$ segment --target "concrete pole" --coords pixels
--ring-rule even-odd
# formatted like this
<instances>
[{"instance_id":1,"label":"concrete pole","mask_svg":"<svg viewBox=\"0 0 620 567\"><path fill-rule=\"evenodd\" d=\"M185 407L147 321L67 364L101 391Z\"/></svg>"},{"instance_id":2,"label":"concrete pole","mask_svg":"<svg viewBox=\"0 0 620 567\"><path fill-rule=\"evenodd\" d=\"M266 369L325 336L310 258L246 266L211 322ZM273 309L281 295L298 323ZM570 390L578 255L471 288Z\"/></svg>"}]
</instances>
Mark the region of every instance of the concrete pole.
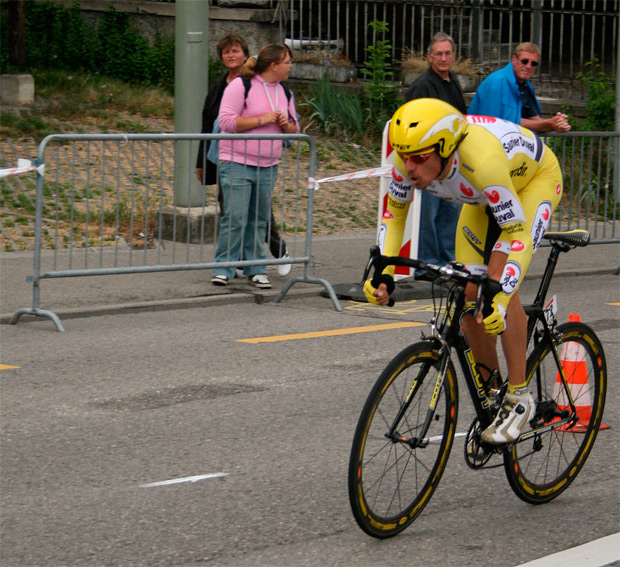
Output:
<instances>
[{"instance_id":1,"label":"concrete pole","mask_svg":"<svg viewBox=\"0 0 620 567\"><path fill-rule=\"evenodd\" d=\"M202 110L208 87L209 56L208 51L209 0L175 0L175 133L200 133L202 122ZM203 205L205 189L198 181L195 174L195 167L198 148L198 142L178 141L175 150L175 186L174 199L175 205L183 207L198 207Z\"/></svg>"},{"instance_id":2,"label":"concrete pole","mask_svg":"<svg viewBox=\"0 0 620 567\"><path fill-rule=\"evenodd\" d=\"M617 21L618 36L617 39L617 48L616 87L615 123L615 131L616 133L620 132L620 21ZM616 136L614 147L615 151L614 168L614 198L617 204L620 200L620 139Z\"/></svg>"}]
</instances>

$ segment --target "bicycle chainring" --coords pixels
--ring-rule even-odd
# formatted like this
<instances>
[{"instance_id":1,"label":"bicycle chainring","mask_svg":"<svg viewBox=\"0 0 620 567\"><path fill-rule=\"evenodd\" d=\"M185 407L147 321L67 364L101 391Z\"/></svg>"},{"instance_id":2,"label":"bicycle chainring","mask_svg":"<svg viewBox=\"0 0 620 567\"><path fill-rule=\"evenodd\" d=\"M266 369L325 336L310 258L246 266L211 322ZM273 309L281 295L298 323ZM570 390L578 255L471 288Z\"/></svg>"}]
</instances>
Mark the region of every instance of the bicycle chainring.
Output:
<instances>
[{"instance_id":1,"label":"bicycle chainring","mask_svg":"<svg viewBox=\"0 0 620 567\"><path fill-rule=\"evenodd\" d=\"M482 430L478 419L476 418L471 424L465 439L464 451L465 461L468 466L473 469L476 470L483 468L488 462L495 452L493 451L487 451L480 443L480 437Z\"/></svg>"}]
</instances>

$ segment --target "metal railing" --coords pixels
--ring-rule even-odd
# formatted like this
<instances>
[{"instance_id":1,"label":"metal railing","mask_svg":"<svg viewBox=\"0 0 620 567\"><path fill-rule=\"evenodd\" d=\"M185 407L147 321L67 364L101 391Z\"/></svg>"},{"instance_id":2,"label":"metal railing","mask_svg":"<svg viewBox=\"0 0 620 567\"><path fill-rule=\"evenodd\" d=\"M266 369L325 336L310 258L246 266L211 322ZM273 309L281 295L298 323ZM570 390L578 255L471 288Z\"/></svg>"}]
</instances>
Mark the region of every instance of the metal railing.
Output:
<instances>
[{"instance_id":1,"label":"metal railing","mask_svg":"<svg viewBox=\"0 0 620 567\"><path fill-rule=\"evenodd\" d=\"M345 55L359 68L367 60L367 50L380 39L390 41L392 69L397 74L402 60L408 52L424 53L432 36L442 30L454 38L458 46L459 55L479 63L486 73L495 70L509 62L514 46L524 41L534 41L542 49L541 64L534 82L539 95L583 98L582 86L576 82L577 74L587 70L586 65L596 59L607 74L614 75L617 69L619 0L602 0L587 2L580 0L441 0L290 0L289 8L294 15L287 22L287 39L299 42L300 49L311 52L323 51L332 55ZM381 38L368 26L371 21L385 21L390 28Z\"/></svg>"},{"instance_id":2,"label":"metal railing","mask_svg":"<svg viewBox=\"0 0 620 567\"><path fill-rule=\"evenodd\" d=\"M591 233L592 242L600 243L620 241L620 235L618 226L620 197L620 133L604 132L571 132L567 134L548 134L545 138L545 143L552 148L558 158L563 174L564 193L562 201L554 213L554 228L558 230L585 229Z\"/></svg>"},{"instance_id":3,"label":"metal railing","mask_svg":"<svg viewBox=\"0 0 620 567\"><path fill-rule=\"evenodd\" d=\"M40 283L44 279L171 271L288 264L303 264L303 276L290 277L275 301L279 301L296 282L315 283L324 286L337 310L343 310L330 283L311 274L314 192L308 181L314 174L316 152L313 139L305 134L277 135L208 134L59 134L46 137L38 147L33 273L27 280L33 285L33 307L19 309L9 322L14 325L23 314L49 317L60 331L64 330L57 315L40 307ZM186 165L192 173L195 169L195 158L199 141L212 139L257 140L282 140L297 141L298 145L282 154L273 195L273 212L281 232L285 232L289 257L276 259L232 261L216 263L213 259L218 239L219 212L216 203L215 186L209 186L199 206L181 207L174 204L177 194L189 193L189 187L174 187L174 164L175 144L190 141L193 160ZM44 247L51 253L42 255Z\"/></svg>"}]
</instances>

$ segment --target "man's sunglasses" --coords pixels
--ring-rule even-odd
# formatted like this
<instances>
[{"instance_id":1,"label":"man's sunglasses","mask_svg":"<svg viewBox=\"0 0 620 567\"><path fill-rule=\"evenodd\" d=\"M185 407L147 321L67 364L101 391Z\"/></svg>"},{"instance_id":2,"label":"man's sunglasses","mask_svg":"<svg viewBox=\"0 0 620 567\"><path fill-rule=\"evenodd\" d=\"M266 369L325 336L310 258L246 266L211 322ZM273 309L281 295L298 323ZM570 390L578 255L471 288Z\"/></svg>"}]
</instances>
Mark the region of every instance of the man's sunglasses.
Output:
<instances>
[{"instance_id":1,"label":"man's sunglasses","mask_svg":"<svg viewBox=\"0 0 620 567\"><path fill-rule=\"evenodd\" d=\"M529 62L533 68L537 67L539 63L535 60L532 60L524 58L522 59L520 59L520 61L522 65L527 66Z\"/></svg>"},{"instance_id":2,"label":"man's sunglasses","mask_svg":"<svg viewBox=\"0 0 620 567\"><path fill-rule=\"evenodd\" d=\"M408 154L400 152L397 152L400 157L406 162L409 160L418 165L425 163L431 156L435 150L431 150L430 152L422 153L418 153Z\"/></svg>"}]
</instances>

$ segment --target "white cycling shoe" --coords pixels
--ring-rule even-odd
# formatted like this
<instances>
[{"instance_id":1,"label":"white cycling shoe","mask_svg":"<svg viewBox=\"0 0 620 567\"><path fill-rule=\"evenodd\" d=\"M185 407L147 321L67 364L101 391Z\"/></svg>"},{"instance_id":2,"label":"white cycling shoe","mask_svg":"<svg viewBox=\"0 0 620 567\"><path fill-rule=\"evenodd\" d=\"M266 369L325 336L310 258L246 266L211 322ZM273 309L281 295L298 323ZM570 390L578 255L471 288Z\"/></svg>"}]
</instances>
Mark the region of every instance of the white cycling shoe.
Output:
<instances>
[{"instance_id":1,"label":"white cycling shoe","mask_svg":"<svg viewBox=\"0 0 620 567\"><path fill-rule=\"evenodd\" d=\"M508 443L515 441L521 434L533 416L535 411L535 403L529 392L527 396L515 396L506 394L501 407L497 415L491 425L484 430L481 435L481 441L485 443L496 445Z\"/></svg>"}]
</instances>

